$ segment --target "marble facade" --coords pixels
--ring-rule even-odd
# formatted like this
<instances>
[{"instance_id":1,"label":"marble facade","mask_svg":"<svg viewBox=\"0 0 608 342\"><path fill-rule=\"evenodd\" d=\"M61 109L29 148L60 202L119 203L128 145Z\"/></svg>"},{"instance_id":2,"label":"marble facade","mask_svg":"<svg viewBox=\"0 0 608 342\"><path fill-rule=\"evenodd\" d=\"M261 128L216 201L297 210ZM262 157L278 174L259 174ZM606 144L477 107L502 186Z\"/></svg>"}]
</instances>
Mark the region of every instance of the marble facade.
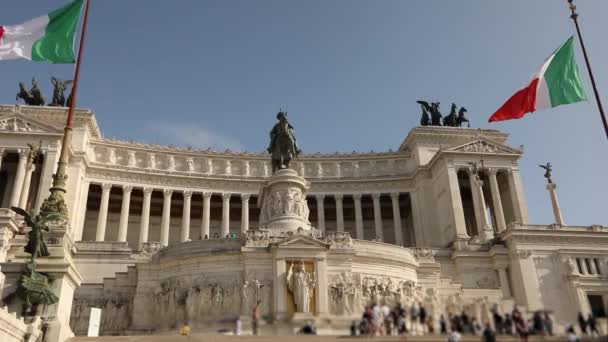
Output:
<instances>
[{"instance_id":1,"label":"marble facade","mask_svg":"<svg viewBox=\"0 0 608 342\"><path fill-rule=\"evenodd\" d=\"M102 308L101 334L152 334L170 331L187 322L193 329L202 331L239 317L247 321L256 302L267 322L277 329L289 325L297 314L287 283L289 264L303 260L314 274L314 287L310 313L323 331L345 328L371 302L406 305L423 303L433 317L464 310L484 321L493 306L507 311L515 304L526 310L551 310L559 327L574 321L577 313L608 308L608 227L599 225L586 227L566 225L558 214L555 223L542 225L530 224L519 166L524 150L507 145L508 134L499 131L445 127L419 127L412 129L396 151L360 153L305 154L293 162L289 177L297 182L273 184L268 154L202 150L155 145L104 138L92 111L77 110L70 156L67 201L70 213L69 227L52 245L65 264L65 283L55 284L65 298L63 316L75 334L85 335L91 306ZM36 210L48 193L57 159L66 110L62 108L0 105L0 280L4 280L4 295L14 287L23 253L24 235L19 232L20 219L5 209L14 203ZM26 144L41 141L43 156L35 165L28 165ZM478 176L473 173L468 162L485 161ZM48 270L60 271L50 264Z\"/></svg>"}]
</instances>

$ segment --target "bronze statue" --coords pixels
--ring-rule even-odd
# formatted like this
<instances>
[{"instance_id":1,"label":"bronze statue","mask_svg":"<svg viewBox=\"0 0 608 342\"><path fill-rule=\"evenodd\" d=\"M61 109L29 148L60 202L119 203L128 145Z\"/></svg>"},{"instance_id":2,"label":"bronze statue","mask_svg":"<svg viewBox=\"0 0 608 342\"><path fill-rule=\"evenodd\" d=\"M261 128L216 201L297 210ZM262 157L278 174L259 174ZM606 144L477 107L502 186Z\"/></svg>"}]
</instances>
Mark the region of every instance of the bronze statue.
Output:
<instances>
[{"instance_id":1,"label":"bronze statue","mask_svg":"<svg viewBox=\"0 0 608 342\"><path fill-rule=\"evenodd\" d=\"M61 214L54 213L48 214L43 217L39 214L34 216L21 208L11 206L11 210L23 217L25 222L31 229L28 235L28 241L23 250L31 255L30 260L26 263L24 271L18 281L16 291L5 298L4 301L9 301L17 297L24 301L23 310L23 315L35 315L37 305L50 305L57 302L58 298L53 292L49 284L49 276L36 272L36 259L39 257L45 257L50 255L47 247L43 240L43 231L48 231L49 229L46 225L46 221L56 220L62 218Z\"/></svg>"},{"instance_id":2,"label":"bronze statue","mask_svg":"<svg viewBox=\"0 0 608 342\"><path fill-rule=\"evenodd\" d=\"M441 126L442 116L442 115L439 108L440 104L440 102L432 102L431 105L431 124L434 126Z\"/></svg>"},{"instance_id":3,"label":"bronze statue","mask_svg":"<svg viewBox=\"0 0 608 342\"><path fill-rule=\"evenodd\" d=\"M470 128L470 124L469 120L465 117L464 113L468 112L467 111L467 109L463 107L461 107L458 113L458 115L456 119L456 126L460 128L465 121L467 123L467 127Z\"/></svg>"},{"instance_id":4,"label":"bronze statue","mask_svg":"<svg viewBox=\"0 0 608 342\"><path fill-rule=\"evenodd\" d=\"M32 80L32 86L31 90L27 90L23 82L19 82L19 86L20 90L16 96L16 100L20 99L20 98L24 101L26 105L38 106L42 106L46 103L38 87L38 83L34 77Z\"/></svg>"},{"instance_id":5,"label":"bronze statue","mask_svg":"<svg viewBox=\"0 0 608 342\"><path fill-rule=\"evenodd\" d=\"M68 86L74 82L71 80L63 81L54 77L51 77L51 81L54 87L52 103L49 105L54 106L65 107L66 101L64 93Z\"/></svg>"},{"instance_id":6,"label":"bronze statue","mask_svg":"<svg viewBox=\"0 0 608 342\"><path fill-rule=\"evenodd\" d=\"M420 101L416 101L421 105L422 112L422 116L420 121L420 125L423 126L427 126L431 124L431 121L428 112L430 111L430 107L427 102L418 100Z\"/></svg>"},{"instance_id":7,"label":"bronze statue","mask_svg":"<svg viewBox=\"0 0 608 342\"><path fill-rule=\"evenodd\" d=\"M553 183L552 180L552 166L550 162L548 162L544 165L540 165L538 166L546 170L545 171L544 177L547 178L549 184Z\"/></svg>"},{"instance_id":8,"label":"bronze statue","mask_svg":"<svg viewBox=\"0 0 608 342\"><path fill-rule=\"evenodd\" d=\"M455 103L452 103L451 108L450 114L444 117L443 120L443 126L454 127L458 126L457 125L457 118L456 109L457 107Z\"/></svg>"},{"instance_id":9,"label":"bronze statue","mask_svg":"<svg viewBox=\"0 0 608 342\"><path fill-rule=\"evenodd\" d=\"M272 171L273 173L281 169L288 168L292 158L297 157L301 152L297 145L297 141L293 132L293 126L287 121L287 113L280 111L277 115L278 123L276 123L270 133L270 144L267 150L271 155L272 163Z\"/></svg>"}]
</instances>

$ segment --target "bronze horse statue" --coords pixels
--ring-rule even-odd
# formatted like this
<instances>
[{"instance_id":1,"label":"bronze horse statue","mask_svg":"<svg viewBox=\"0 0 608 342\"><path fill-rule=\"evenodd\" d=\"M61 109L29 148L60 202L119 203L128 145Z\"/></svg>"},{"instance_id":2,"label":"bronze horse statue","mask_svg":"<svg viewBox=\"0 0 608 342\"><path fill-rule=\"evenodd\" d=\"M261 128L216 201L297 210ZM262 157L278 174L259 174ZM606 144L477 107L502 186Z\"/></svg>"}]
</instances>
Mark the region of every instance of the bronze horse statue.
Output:
<instances>
[{"instance_id":1,"label":"bronze horse statue","mask_svg":"<svg viewBox=\"0 0 608 342\"><path fill-rule=\"evenodd\" d=\"M280 111L277 115L278 123L276 123L270 133L270 137L271 141L269 146L267 152L271 154L272 166L272 172L274 173L281 169L289 168L290 160L298 156L301 152L297 145L297 141L293 132L293 128L287 119L287 113Z\"/></svg>"},{"instance_id":2,"label":"bronze horse statue","mask_svg":"<svg viewBox=\"0 0 608 342\"><path fill-rule=\"evenodd\" d=\"M45 106L45 101L38 87L38 83L34 77L32 80L32 86L31 90L27 90L23 82L19 82L19 87L20 89L16 96L16 100L21 99L25 102L26 105L39 106Z\"/></svg>"}]
</instances>

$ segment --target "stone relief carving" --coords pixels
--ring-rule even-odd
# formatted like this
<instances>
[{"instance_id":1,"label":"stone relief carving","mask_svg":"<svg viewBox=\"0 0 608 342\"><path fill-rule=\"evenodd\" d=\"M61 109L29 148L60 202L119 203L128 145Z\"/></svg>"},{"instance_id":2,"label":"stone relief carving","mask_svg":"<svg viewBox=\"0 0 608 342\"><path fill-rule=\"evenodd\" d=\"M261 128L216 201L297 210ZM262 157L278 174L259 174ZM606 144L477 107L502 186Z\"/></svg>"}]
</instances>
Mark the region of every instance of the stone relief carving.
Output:
<instances>
[{"instance_id":1,"label":"stone relief carving","mask_svg":"<svg viewBox=\"0 0 608 342\"><path fill-rule=\"evenodd\" d=\"M316 171L318 179L323 177L323 168L321 163L319 162L317 162L316 167Z\"/></svg>"},{"instance_id":2,"label":"stone relief carving","mask_svg":"<svg viewBox=\"0 0 608 342\"><path fill-rule=\"evenodd\" d=\"M155 169L156 167L155 154L153 153L149 153L148 156L148 163L147 168L150 169Z\"/></svg>"},{"instance_id":3,"label":"stone relief carving","mask_svg":"<svg viewBox=\"0 0 608 342\"><path fill-rule=\"evenodd\" d=\"M193 158L189 157L188 159L187 157L187 172L191 173L195 171L194 162Z\"/></svg>"},{"instance_id":4,"label":"stone relief carving","mask_svg":"<svg viewBox=\"0 0 608 342\"><path fill-rule=\"evenodd\" d=\"M260 222L266 222L270 219L278 216L289 215L298 216L308 220L309 214L309 210L306 199L302 196L301 192L287 189L283 190L277 191L267 196L265 196L261 214Z\"/></svg>"},{"instance_id":5,"label":"stone relief carving","mask_svg":"<svg viewBox=\"0 0 608 342\"><path fill-rule=\"evenodd\" d=\"M578 268L577 264L573 257L566 257L564 260L565 265L567 270L567 274L570 275L579 275Z\"/></svg>"},{"instance_id":6,"label":"stone relief carving","mask_svg":"<svg viewBox=\"0 0 608 342\"><path fill-rule=\"evenodd\" d=\"M258 280L250 275L248 279L244 281L241 290L241 315L250 315L255 304L259 303L262 312L265 313L269 312L269 304L271 300L270 296L272 280Z\"/></svg>"},{"instance_id":7,"label":"stone relief carving","mask_svg":"<svg viewBox=\"0 0 608 342\"><path fill-rule=\"evenodd\" d=\"M269 238L268 233L263 231L257 230L249 230L248 232L247 230L245 237L246 241L245 245L248 247L267 247L269 243Z\"/></svg>"},{"instance_id":8,"label":"stone relief carving","mask_svg":"<svg viewBox=\"0 0 608 342\"><path fill-rule=\"evenodd\" d=\"M209 175L212 175L213 173L213 160L210 158L208 158L207 161L206 173Z\"/></svg>"},{"instance_id":9,"label":"stone relief carving","mask_svg":"<svg viewBox=\"0 0 608 342\"><path fill-rule=\"evenodd\" d=\"M128 167L132 168L136 166L136 152L134 151L128 151Z\"/></svg>"},{"instance_id":10,"label":"stone relief carving","mask_svg":"<svg viewBox=\"0 0 608 342\"><path fill-rule=\"evenodd\" d=\"M153 241L149 241L141 244L140 249L140 253L145 256L150 256L163 249L164 247L162 243Z\"/></svg>"},{"instance_id":11,"label":"stone relief carving","mask_svg":"<svg viewBox=\"0 0 608 342\"><path fill-rule=\"evenodd\" d=\"M244 175L245 177L249 177L251 172L250 169L250 163L249 161L245 161L243 162L244 166Z\"/></svg>"},{"instance_id":12,"label":"stone relief carving","mask_svg":"<svg viewBox=\"0 0 608 342\"><path fill-rule=\"evenodd\" d=\"M23 120L14 117L0 120L0 130L4 131L23 132L44 132L46 131L29 123Z\"/></svg>"},{"instance_id":13,"label":"stone relief carving","mask_svg":"<svg viewBox=\"0 0 608 342\"><path fill-rule=\"evenodd\" d=\"M230 160L226 160L225 165L225 169L224 171L225 175L231 175L232 173L231 161Z\"/></svg>"},{"instance_id":14,"label":"stone relief carving","mask_svg":"<svg viewBox=\"0 0 608 342\"><path fill-rule=\"evenodd\" d=\"M413 253L416 259L417 258L433 258L434 256L434 254L433 249L429 248L412 248Z\"/></svg>"},{"instance_id":15,"label":"stone relief carving","mask_svg":"<svg viewBox=\"0 0 608 342\"><path fill-rule=\"evenodd\" d=\"M108 161L111 165L115 165L117 162L116 152L115 149L111 148L108 152Z\"/></svg>"},{"instance_id":16,"label":"stone relief carving","mask_svg":"<svg viewBox=\"0 0 608 342\"><path fill-rule=\"evenodd\" d=\"M355 246L351 237L350 238L350 233L346 232L329 232L325 237L325 242L331 245L331 247L338 248L351 248Z\"/></svg>"},{"instance_id":17,"label":"stone relief carving","mask_svg":"<svg viewBox=\"0 0 608 342\"><path fill-rule=\"evenodd\" d=\"M171 155L169 156L168 157L168 165L167 170L171 172L176 170L175 156Z\"/></svg>"},{"instance_id":18,"label":"stone relief carving","mask_svg":"<svg viewBox=\"0 0 608 342\"><path fill-rule=\"evenodd\" d=\"M133 308L133 299L132 294L126 293L120 293L104 292L101 296L91 297L75 297L72 304L72 310L70 318L70 325L75 334L80 335L87 335L90 313L90 309L94 307L102 309L102 313L100 325L100 331L105 335L123 335L130 328Z\"/></svg>"},{"instance_id":19,"label":"stone relief carving","mask_svg":"<svg viewBox=\"0 0 608 342\"><path fill-rule=\"evenodd\" d=\"M340 163L336 163L335 169L336 171L335 177L339 178L343 177L342 176L341 166Z\"/></svg>"},{"instance_id":20,"label":"stone relief carving","mask_svg":"<svg viewBox=\"0 0 608 342\"><path fill-rule=\"evenodd\" d=\"M495 153L500 152L499 148L496 146L487 143L482 141L477 141L470 144L466 145L462 147L462 151L467 152L474 152Z\"/></svg>"}]
</instances>

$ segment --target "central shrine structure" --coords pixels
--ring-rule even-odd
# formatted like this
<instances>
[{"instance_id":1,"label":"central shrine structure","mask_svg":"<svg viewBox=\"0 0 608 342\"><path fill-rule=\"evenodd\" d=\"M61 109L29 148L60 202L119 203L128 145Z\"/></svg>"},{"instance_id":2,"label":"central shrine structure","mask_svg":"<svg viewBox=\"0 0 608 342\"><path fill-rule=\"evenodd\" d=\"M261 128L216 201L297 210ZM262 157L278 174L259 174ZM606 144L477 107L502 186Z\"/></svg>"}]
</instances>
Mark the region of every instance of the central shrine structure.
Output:
<instances>
[{"instance_id":1,"label":"central shrine structure","mask_svg":"<svg viewBox=\"0 0 608 342\"><path fill-rule=\"evenodd\" d=\"M552 224L530 224L519 166L524 149L507 145L507 134L494 130L426 126L412 129L396 151L341 154L300 154L294 139L293 160L270 159L268 154L204 151L103 138L93 112L77 109L68 172L66 200L71 218L65 231L47 236L51 256L41 261L41 270L65 282L52 284L60 301L48 312L58 312L75 335L86 335L92 308L102 308L100 334L167 334L188 323L194 333L230 327L239 316L248 330L253 307L258 304L265 322L262 333L289 332L306 320L314 320L321 334L344 332L352 320L359 318L366 304L410 305L422 302L437 326L440 316L464 311L481 321L492 321L491 310L511 310L515 304L526 311L547 310L553 313L557 327L574 322L578 313L594 312L602 325L608 302L608 227L599 225L585 227L563 224L553 182L550 188L560 219ZM16 206L37 210L47 196L51 184L67 109L63 108L0 105L0 208ZM0 209L0 270L4 273L3 297L13 292L28 255L23 250L26 240L19 217L7 209ZM27 162L27 144L41 142L43 156L34 163ZM0 319L12 312L19 313L17 306L0 310Z\"/></svg>"}]
</instances>

